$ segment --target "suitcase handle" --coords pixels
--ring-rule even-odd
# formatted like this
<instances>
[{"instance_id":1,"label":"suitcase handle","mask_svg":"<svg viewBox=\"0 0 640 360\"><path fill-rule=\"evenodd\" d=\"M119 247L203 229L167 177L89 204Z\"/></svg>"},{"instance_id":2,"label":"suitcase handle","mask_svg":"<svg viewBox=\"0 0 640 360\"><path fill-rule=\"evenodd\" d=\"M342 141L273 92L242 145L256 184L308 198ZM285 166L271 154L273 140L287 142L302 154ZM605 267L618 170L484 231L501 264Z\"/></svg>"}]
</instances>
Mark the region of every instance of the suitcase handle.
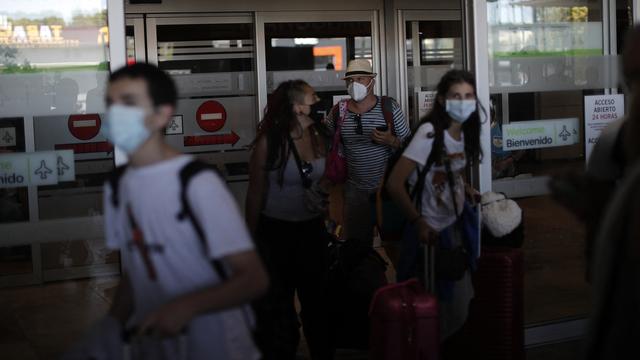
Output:
<instances>
[{"instance_id":1,"label":"suitcase handle","mask_svg":"<svg viewBox=\"0 0 640 360\"><path fill-rule=\"evenodd\" d=\"M124 329L122 333L123 347L123 353L122 360L133 360L133 356L132 353L134 340L143 337L150 336L147 334L141 335L137 335L138 331L138 326L132 326ZM178 360L186 360L188 357L187 342L188 330L185 326L180 332L177 338L178 346Z\"/></svg>"},{"instance_id":2,"label":"suitcase handle","mask_svg":"<svg viewBox=\"0 0 640 360\"><path fill-rule=\"evenodd\" d=\"M434 246L436 245L426 245L422 244L424 253L424 287L426 291L432 294L435 294L435 264L434 253L435 255Z\"/></svg>"}]
</instances>

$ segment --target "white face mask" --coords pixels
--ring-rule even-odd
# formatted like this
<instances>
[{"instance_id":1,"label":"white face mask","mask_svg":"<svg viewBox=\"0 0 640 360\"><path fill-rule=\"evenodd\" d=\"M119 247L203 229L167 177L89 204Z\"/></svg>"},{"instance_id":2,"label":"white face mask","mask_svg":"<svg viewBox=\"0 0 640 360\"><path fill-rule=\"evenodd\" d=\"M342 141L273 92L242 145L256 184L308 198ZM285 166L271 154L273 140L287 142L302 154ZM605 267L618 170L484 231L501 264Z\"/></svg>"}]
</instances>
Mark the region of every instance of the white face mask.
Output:
<instances>
[{"instance_id":1,"label":"white face mask","mask_svg":"<svg viewBox=\"0 0 640 360\"><path fill-rule=\"evenodd\" d=\"M477 105L477 100L446 100L446 110L449 116L454 120L460 123L464 123L468 119L472 113L476 111Z\"/></svg>"},{"instance_id":2,"label":"white face mask","mask_svg":"<svg viewBox=\"0 0 640 360\"><path fill-rule=\"evenodd\" d=\"M354 82L349 83L347 90L348 90L348 93L353 100L357 102L361 101L367 96L369 87L372 83L372 81L370 81L369 85L366 86L357 82L353 81Z\"/></svg>"},{"instance_id":3,"label":"white face mask","mask_svg":"<svg viewBox=\"0 0 640 360\"><path fill-rule=\"evenodd\" d=\"M145 110L139 107L119 105L116 104L109 107L106 114L106 120L103 124L101 130L105 137L116 146L124 151L128 154L132 154L148 139L151 134L145 125Z\"/></svg>"}]
</instances>

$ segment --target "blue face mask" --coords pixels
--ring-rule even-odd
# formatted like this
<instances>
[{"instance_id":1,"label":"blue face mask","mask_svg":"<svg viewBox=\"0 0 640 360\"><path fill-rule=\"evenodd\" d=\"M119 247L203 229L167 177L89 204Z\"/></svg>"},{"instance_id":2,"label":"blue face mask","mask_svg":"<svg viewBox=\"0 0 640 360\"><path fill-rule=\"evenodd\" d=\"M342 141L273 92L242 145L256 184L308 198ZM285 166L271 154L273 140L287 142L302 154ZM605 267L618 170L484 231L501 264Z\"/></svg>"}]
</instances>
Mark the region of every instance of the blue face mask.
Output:
<instances>
[{"instance_id":1,"label":"blue face mask","mask_svg":"<svg viewBox=\"0 0 640 360\"><path fill-rule=\"evenodd\" d=\"M145 113L144 109L137 107L120 105L116 104L109 107L106 116L106 121L103 123L101 131L106 138L116 146L124 151L128 154L132 154L148 139L151 133L145 126Z\"/></svg>"},{"instance_id":2,"label":"blue face mask","mask_svg":"<svg viewBox=\"0 0 640 360\"><path fill-rule=\"evenodd\" d=\"M446 110L448 114L453 120L458 122L463 123L469 118L472 113L476 111L477 105L477 100L452 100L446 99Z\"/></svg>"}]
</instances>

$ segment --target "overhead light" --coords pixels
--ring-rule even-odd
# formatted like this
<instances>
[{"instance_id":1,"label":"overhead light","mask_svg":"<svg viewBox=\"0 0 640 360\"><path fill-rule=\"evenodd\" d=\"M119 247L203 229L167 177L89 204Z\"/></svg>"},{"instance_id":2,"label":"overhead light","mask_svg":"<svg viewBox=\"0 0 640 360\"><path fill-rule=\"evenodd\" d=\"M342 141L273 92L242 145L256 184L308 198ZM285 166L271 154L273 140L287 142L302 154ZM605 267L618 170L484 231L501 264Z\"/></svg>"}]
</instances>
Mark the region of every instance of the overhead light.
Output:
<instances>
[{"instance_id":1,"label":"overhead light","mask_svg":"<svg viewBox=\"0 0 640 360\"><path fill-rule=\"evenodd\" d=\"M294 38L294 43L297 45L317 45L319 42L318 38Z\"/></svg>"}]
</instances>

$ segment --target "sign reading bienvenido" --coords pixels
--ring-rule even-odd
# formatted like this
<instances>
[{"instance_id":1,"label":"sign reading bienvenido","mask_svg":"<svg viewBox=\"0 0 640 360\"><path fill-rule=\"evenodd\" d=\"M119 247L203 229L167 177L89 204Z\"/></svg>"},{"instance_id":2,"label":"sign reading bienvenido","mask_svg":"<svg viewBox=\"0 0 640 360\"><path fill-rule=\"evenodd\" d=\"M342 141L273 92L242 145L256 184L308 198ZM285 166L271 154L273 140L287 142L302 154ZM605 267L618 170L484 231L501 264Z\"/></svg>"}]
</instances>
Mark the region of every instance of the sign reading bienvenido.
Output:
<instances>
[{"instance_id":1,"label":"sign reading bienvenido","mask_svg":"<svg viewBox=\"0 0 640 360\"><path fill-rule=\"evenodd\" d=\"M529 121L514 122L503 126L503 150L507 151L514 150L532 149L554 147L573 145L579 143L580 135L579 118Z\"/></svg>"},{"instance_id":2,"label":"sign reading bienvenido","mask_svg":"<svg viewBox=\"0 0 640 360\"><path fill-rule=\"evenodd\" d=\"M71 150L63 150L61 151L50 151L29 153L9 154L0 154L0 188L19 187L47 185L54 185L61 181L75 181L75 168L74 155Z\"/></svg>"}]
</instances>

